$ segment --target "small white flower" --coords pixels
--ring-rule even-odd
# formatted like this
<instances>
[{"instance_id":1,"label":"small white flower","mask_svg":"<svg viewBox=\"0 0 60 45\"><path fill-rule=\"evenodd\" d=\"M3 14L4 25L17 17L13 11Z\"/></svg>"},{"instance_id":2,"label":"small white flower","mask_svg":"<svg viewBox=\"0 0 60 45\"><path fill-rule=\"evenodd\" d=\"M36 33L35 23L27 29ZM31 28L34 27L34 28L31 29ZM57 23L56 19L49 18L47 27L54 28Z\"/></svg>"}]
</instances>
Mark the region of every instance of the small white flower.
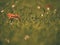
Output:
<instances>
[{"instance_id":1,"label":"small white flower","mask_svg":"<svg viewBox=\"0 0 60 45\"><path fill-rule=\"evenodd\" d=\"M9 3L6 3L6 5L9 5Z\"/></svg>"},{"instance_id":2,"label":"small white flower","mask_svg":"<svg viewBox=\"0 0 60 45\"><path fill-rule=\"evenodd\" d=\"M57 9L53 10L56 11L57 11Z\"/></svg>"},{"instance_id":3,"label":"small white flower","mask_svg":"<svg viewBox=\"0 0 60 45\"><path fill-rule=\"evenodd\" d=\"M50 10L49 6L47 9L48 10Z\"/></svg>"},{"instance_id":4,"label":"small white flower","mask_svg":"<svg viewBox=\"0 0 60 45\"><path fill-rule=\"evenodd\" d=\"M36 7L39 9L42 7L38 6Z\"/></svg>"},{"instance_id":5,"label":"small white flower","mask_svg":"<svg viewBox=\"0 0 60 45\"><path fill-rule=\"evenodd\" d=\"M43 16L43 14L40 15Z\"/></svg>"},{"instance_id":6,"label":"small white flower","mask_svg":"<svg viewBox=\"0 0 60 45\"><path fill-rule=\"evenodd\" d=\"M46 14L49 14L49 12L46 12Z\"/></svg>"},{"instance_id":7,"label":"small white flower","mask_svg":"<svg viewBox=\"0 0 60 45\"><path fill-rule=\"evenodd\" d=\"M5 12L3 11L5 10L1 10L1 13Z\"/></svg>"},{"instance_id":8,"label":"small white flower","mask_svg":"<svg viewBox=\"0 0 60 45\"><path fill-rule=\"evenodd\" d=\"M18 1L15 1L15 3L18 3Z\"/></svg>"},{"instance_id":9,"label":"small white flower","mask_svg":"<svg viewBox=\"0 0 60 45\"><path fill-rule=\"evenodd\" d=\"M13 4L12 7L13 8L16 6Z\"/></svg>"},{"instance_id":10,"label":"small white flower","mask_svg":"<svg viewBox=\"0 0 60 45\"><path fill-rule=\"evenodd\" d=\"M31 36L27 35L24 37L24 40L28 40L30 37Z\"/></svg>"},{"instance_id":11,"label":"small white flower","mask_svg":"<svg viewBox=\"0 0 60 45\"><path fill-rule=\"evenodd\" d=\"M5 39L6 42L9 43L10 43L10 40L9 39Z\"/></svg>"},{"instance_id":12,"label":"small white flower","mask_svg":"<svg viewBox=\"0 0 60 45\"><path fill-rule=\"evenodd\" d=\"M13 23L10 23L11 26Z\"/></svg>"},{"instance_id":13,"label":"small white flower","mask_svg":"<svg viewBox=\"0 0 60 45\"><path fill-rule=\"evenodd\" d=\"M54 15L56 13L57 9L54 9Z\"/></svg>"}]
</instances>

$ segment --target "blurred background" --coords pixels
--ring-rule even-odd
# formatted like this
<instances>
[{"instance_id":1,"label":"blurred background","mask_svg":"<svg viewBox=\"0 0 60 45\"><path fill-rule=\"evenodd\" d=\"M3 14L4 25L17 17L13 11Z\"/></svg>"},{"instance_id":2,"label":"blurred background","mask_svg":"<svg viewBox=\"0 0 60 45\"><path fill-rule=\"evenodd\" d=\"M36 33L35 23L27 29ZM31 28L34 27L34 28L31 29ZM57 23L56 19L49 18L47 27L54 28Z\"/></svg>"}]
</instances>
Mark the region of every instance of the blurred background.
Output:
<instances>
[{"instance_id":1,"label":"blurred background","mask_svg":"<svg viewBox=\"0 0 60 45\"><path fill-rule=\"evenodd\" d=\"M60 0L0 0L0 45L60 45L60 6L59 3L60 5ZM11 21L7 15L8 13L17 14L20 16L20 20L15 18L15 16L13 19L11 23Z\"/></svg>"}]
</instances>

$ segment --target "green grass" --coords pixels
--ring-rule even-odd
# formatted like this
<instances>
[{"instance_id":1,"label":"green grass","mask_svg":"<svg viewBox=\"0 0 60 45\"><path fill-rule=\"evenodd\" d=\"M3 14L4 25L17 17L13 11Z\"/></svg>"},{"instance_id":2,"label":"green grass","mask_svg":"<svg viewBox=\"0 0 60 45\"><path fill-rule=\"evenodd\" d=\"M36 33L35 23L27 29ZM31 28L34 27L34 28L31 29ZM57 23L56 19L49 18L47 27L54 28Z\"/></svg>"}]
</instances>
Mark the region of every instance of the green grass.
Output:
<instances>
[{"instance_id":1,"label":"green grass","mask_svg":"<svg viewBox=\"0 0 60 45\"><path fill-rule=\"evenodd\" d=\"M4 12L2 13L0 12L0 41L0 45L60 45L59 41L60 43L59 39L60 40L59 36L60 38L59 34L60 36L60 17L59 13L60 15L59 11L60 12L59 8L60 6L58 5L59 3L60 5L59 0L58 1L52 0L17 0L18 2L17 3L15 2L16 0L12 1L12 0L9 1L8 0L4 1L1 1L0 4L1 2L0 7L1 8L0 11L1 11L3 8ZM20 20L21 18L21 21L14 19L12 23L10 21L7 16L7 12L8 13L12 12L10 13L16 13L20 15L21 16ZM46 5L48 4L50 4L54 7L52 8L51 9L50 11L47 11L45 6ZM24 37L27 35L29 35L30 38L28 40L24 40ZM13 8L11 8L11 6L12 4L15 4L17 6ZM41 9L37 9L37 5L38 6L41 5ZM57 10L57 11L55 14L54 11L56 8ZM47 15L46 12L47 12L49 13ZM7 5L5 4L10 3ZM40 15L43 14L43 16ZM7 40L9 40L9 44L8 41ZM3 5L5 6L2 6ZM44 11L45 9L45 12Z\"/></svg>"}]
</instances>

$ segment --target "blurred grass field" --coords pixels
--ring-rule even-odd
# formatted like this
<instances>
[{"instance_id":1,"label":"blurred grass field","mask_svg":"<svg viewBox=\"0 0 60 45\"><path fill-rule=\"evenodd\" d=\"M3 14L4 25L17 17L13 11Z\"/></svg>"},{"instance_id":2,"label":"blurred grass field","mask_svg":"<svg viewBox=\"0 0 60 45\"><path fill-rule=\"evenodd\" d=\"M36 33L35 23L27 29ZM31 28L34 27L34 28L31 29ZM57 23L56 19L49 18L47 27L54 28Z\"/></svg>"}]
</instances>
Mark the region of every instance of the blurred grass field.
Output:
<instances>
[{"instance_id":1,"label":"blurred grass field","mask_svg":"<svg viewBox=\"0 0 60 45\"><path fill-rule=\"evenodd\" d=\"M0 45L60 45L60 7L59 3L60 5L60 0L1 0L0 3L0 11L3 10L4 10L4 12L0 12ZM7 16L7 13L10 13L19 14L21 18L20 17L21 21L14 19L12 23L10 21ZM47 11L45 6L48 4L51 4L52 7L49 11ZM29 38L26 40L25 40L26 35L29 35L27 37ZM15 7L13 8L10 6L15 5ZM39 6L41 6L39 10L37 7ZM55 10L56 8L56 12L54 12ZM44 11L45 9L45 13ZM48 12L48 15L47 13Z\"/></svg>"}]
</instances>

